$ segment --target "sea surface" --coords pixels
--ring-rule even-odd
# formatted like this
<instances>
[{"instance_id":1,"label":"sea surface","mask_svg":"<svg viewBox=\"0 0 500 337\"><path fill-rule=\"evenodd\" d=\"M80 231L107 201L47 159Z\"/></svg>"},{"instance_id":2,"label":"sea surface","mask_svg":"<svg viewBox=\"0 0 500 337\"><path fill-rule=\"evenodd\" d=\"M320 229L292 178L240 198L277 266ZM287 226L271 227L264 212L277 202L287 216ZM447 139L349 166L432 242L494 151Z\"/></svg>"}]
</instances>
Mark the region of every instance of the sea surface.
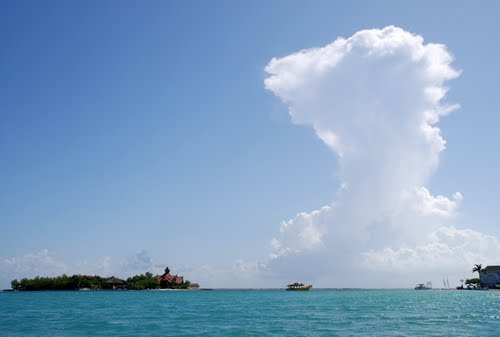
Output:
<instances>
[{"instance_id":1,"label":"sea surface","mask_svg":"<svg viewBox=\"0 0 500 337\"><path fill-rule=\"evenodd\" d=\"M0 293L0 336L500 336L500 291L451 291L377 290L312 290L308 292L289 292L281 290L224 291L215 290L211 291L88 291L6 292Z\"/></svg>"}]
</instances>

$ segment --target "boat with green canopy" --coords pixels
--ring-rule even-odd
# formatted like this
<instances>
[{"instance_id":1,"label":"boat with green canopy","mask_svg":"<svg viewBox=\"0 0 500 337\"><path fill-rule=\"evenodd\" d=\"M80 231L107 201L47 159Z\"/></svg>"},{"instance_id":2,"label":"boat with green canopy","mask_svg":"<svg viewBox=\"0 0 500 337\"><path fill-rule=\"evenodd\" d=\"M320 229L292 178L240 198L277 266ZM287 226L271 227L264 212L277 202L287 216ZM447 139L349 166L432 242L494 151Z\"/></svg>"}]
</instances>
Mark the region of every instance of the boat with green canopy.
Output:
<instances>
[{"instance_id":1,"label":"boat with green canopy","mask_svg":"<svg viewBox=\"0 0 500 337\"><path fill-rule=\"evenodd\" d=\"M302 283L294 282L296 283L289 284L286 286L286 290L291 291L307 291L312 288L312 285L305 285Z\"/></svg>"}]
</instances>

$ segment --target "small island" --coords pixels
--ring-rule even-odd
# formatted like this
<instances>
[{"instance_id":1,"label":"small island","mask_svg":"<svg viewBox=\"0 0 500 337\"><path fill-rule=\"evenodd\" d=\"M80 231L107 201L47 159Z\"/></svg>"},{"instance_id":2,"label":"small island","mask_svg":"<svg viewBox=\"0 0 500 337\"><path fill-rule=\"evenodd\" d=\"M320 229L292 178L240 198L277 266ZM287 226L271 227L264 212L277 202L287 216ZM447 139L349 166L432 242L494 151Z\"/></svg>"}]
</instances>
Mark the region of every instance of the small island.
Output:
<instances>
[{"instance_id":1,"label":"small island","mask_svg":"<svg viewBox=\"0 0 500 337\"><path fill-rule=\"evenodd\" d=\"M54 277L42 277L38 276L32 279L26 278L19 280L15 279L11 281L11 291L33 291L56 290L159 290L163 289L182 290L196 290L200 288L198 284L185 280L183 276L170 274L170 270L167 266L163 275L154 275L148 271L144 274L136 275L129 277L125 280L114 276L108 277L103 277L96 275L81 275L79 274L70 276L65 275Z\"/></svg>"}]
</instances>

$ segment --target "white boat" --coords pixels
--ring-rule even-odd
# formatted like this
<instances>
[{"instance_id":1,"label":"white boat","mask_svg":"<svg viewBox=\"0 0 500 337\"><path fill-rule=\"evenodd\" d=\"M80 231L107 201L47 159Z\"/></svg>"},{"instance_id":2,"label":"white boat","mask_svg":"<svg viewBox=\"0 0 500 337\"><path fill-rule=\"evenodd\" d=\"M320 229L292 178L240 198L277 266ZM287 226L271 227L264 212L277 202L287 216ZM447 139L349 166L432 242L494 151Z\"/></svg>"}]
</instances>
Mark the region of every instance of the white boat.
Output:
<instances>
[{"instance_id":1,"label":"white boat","mask_svg":"<svg viewBox=\"0 0 500 337\"><path fill-rule=\"evenodd\" d=\"M419 284L413 289L418 290L431 290L432 288L432 284L429 280L426 285L422 284Z\"/></svg>"}]
</instances>

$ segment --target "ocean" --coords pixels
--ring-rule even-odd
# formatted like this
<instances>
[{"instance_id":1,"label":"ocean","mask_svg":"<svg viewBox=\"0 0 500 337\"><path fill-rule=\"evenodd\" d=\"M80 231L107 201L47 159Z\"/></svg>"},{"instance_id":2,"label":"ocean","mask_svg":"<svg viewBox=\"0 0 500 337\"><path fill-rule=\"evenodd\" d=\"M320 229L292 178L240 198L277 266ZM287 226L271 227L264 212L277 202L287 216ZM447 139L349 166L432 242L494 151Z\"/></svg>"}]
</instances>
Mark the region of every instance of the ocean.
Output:
<instances>
[{"instance_id":1,"label":"ocean","mask_svg":"<svg viewBox=\"0 0 500 337\"><path fill-rule=\"evenodd\" d=\"M313 290L306 292L291 292L280 290L248 290L176 291L58 291L36 292L0 292L0 336L500 336L500 291L475 291L353 290Z\"/></svg>"}]
</instances>

